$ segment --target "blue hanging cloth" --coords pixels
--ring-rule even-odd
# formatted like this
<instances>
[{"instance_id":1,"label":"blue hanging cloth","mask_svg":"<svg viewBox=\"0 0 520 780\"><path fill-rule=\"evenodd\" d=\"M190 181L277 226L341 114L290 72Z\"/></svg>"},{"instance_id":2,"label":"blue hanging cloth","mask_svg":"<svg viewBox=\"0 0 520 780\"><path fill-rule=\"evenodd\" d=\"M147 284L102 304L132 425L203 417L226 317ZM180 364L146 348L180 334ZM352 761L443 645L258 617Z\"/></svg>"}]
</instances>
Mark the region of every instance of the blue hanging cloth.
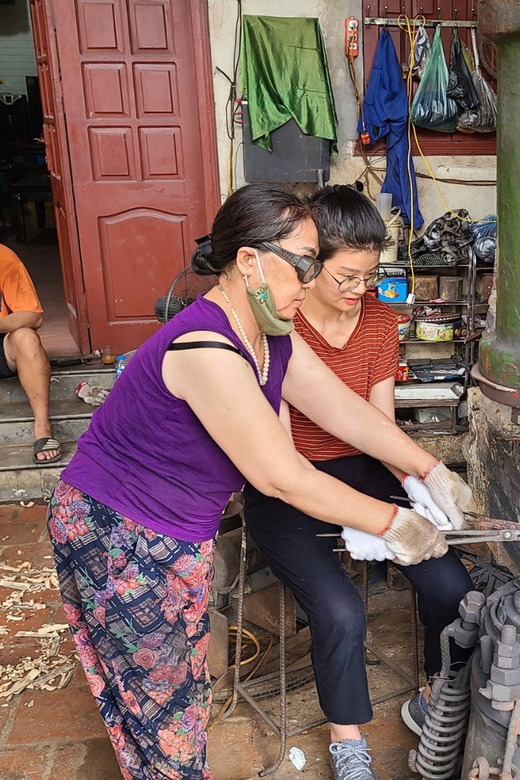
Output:
<instances>
[{"instance_id":1,"label":"blue hanging cloth","mask_svg":"<svg viewBox=\"0 0 520 780\"><path fill-rule=\"evenodd\" d=\"M405 222L410 225L411 200L408 167L408 151L409 145L407 132L408 110L408 99L401 69L390 33L383 28L380 36L358 126L358 133L368 132L372 143L386 138L386 174L381 191L392 193L394 206L398 206ZM417 187L412 157L410 160L410 171L413 189L414 213L414 230L423 224L424 220L418 206Z\"/></svg>"}]
</instances>

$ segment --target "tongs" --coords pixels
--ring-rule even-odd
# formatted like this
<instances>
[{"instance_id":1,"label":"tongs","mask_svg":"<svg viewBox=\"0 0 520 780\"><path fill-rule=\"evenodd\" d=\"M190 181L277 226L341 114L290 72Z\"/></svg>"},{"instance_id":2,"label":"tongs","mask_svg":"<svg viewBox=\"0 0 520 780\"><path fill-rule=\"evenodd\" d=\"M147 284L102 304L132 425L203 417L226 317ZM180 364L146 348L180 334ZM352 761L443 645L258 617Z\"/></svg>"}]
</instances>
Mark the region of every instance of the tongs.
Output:
<instances>
[{"instance_id":1,"label":"tongs","mask_svg":"<svg viewBox=\"0 0 520 780\"><path fill-rule=\"evenodd\" d=\"M509 521L492 518L476 512L464 512L465 517L472 519L477 527L471 527L461 530L452 529L439 532L444 534L449 545L480 543L483 542L511 542L520 541L520 524L517 522Z\"/></svg>"},{"instance_id":2,"label":"tongs","mask_svg":"<svg viewBox=\"0 0 520 780\"><path fill-rule=\"evenodd\" d=\"M445 536L448 545L458 545L491 542L515 542L520 541L520 522L508 521L489 517L480 513L467 511L463 513L466 518L470 518L479 527L471 527L461 530L453 529L438 531ZM320 537L336 537L340 534L329 533L316 535ZM390 498L405 501L411 500L401 496L390 496ZM334 552L344 552L347 548L341 547L334 550Z\"/></svg>"}]
</instances>

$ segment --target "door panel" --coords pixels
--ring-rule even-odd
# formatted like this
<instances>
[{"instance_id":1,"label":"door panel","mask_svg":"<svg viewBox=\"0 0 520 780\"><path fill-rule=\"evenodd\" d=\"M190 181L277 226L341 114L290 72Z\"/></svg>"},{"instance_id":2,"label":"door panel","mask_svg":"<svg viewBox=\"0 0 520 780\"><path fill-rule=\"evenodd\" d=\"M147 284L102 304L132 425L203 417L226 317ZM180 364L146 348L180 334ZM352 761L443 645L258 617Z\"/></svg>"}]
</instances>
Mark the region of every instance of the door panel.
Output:
<instances>
[{"instance_id":1,"label":"door panel","mask_svg":"<svg viewBox=\"0 0 520 780\"><path fill-rule=\"evenodd\" d=\"M216 172L213 106L211 102L208 44L204 20L205 0L54 0L56 24L79 235L93 349L109 343L119 350L135 348L158 328L153 312L155 300L165 293L174 275L188 264L196 236L207 232L219 203Z\"/></svg>"},{"instance_id":2,"label":"door panel","mask_svg":"<svg viewBox=\"0 0 520 780\"><path fill-rule=\"evenodd\" d=\"M63 282L68 314L69 329L81 352L86 353L90 352L90 346L82 274L71 184L65 124L59 90L59 76L57 55L51 12L43 0L30 0L30 5L43 115L43 131L46 150L47 165L50 172Z\"/></svg>"}]
</instances>

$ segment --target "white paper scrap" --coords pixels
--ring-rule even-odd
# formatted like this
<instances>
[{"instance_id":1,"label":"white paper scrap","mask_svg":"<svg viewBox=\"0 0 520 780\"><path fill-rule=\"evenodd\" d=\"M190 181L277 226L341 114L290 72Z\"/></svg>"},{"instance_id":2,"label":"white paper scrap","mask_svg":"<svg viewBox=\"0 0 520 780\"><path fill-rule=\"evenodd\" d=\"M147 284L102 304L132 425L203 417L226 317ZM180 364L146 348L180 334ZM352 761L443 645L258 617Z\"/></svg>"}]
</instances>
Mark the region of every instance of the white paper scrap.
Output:
<instances>
[{"instance_id":1,"label":"white paper scrap","mask_svg":"<svg viewBox=\"0 0 520 780\"><path fill-rule=\"evenodd\" d=\"M300 771L304 766L306 762L305 756L302 750L296 747L292 747L289 752L289 758L297 770Z\"/></svg>"}]
</instances>

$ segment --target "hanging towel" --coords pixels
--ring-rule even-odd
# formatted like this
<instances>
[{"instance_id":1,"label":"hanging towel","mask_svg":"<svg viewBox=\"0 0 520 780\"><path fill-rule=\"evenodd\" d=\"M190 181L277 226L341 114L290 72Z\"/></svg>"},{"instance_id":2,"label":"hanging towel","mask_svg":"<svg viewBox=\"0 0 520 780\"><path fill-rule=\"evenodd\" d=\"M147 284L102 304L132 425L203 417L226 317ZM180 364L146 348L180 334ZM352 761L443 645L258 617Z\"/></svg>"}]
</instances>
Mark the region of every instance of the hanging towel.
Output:
<instances>
[{"instance_id":1,"label":"hanging towel","mask_svg":"<svg viewBox=\"0 0 520 780\"><path fill-rule=\"evenodd\" d=\"M380 36L358 126L358 133L368 132L372 143L386 138L386 173L381 192L391 192L393 196L393 205L399 207L405 221L410 224L411 207L410 188L408 169L408 152L409 146L407 130L408 112L408 100L401 69L392 39L388 30L382 29ZM415 174L412 157L410 160L410 172L412 181L414 208L414 228L418 228L423 224L424 220L419 209Z\"/></svg>"},{"instance_id":2,"label":"hanging towel","mask_svg":"<svg viewBox=\"0 0 520 780\"><path fill-rule=\"evenodd\" d=\"M336 127L337 120L325 49L318 19L310 18L292 18L244 15L243 22L240 67L240 90L248 105L252 140L265 149L272 150L270 133L293 118L304 134L329 139L333 152L337 151Z\"/></svg>"}]
</instances>

